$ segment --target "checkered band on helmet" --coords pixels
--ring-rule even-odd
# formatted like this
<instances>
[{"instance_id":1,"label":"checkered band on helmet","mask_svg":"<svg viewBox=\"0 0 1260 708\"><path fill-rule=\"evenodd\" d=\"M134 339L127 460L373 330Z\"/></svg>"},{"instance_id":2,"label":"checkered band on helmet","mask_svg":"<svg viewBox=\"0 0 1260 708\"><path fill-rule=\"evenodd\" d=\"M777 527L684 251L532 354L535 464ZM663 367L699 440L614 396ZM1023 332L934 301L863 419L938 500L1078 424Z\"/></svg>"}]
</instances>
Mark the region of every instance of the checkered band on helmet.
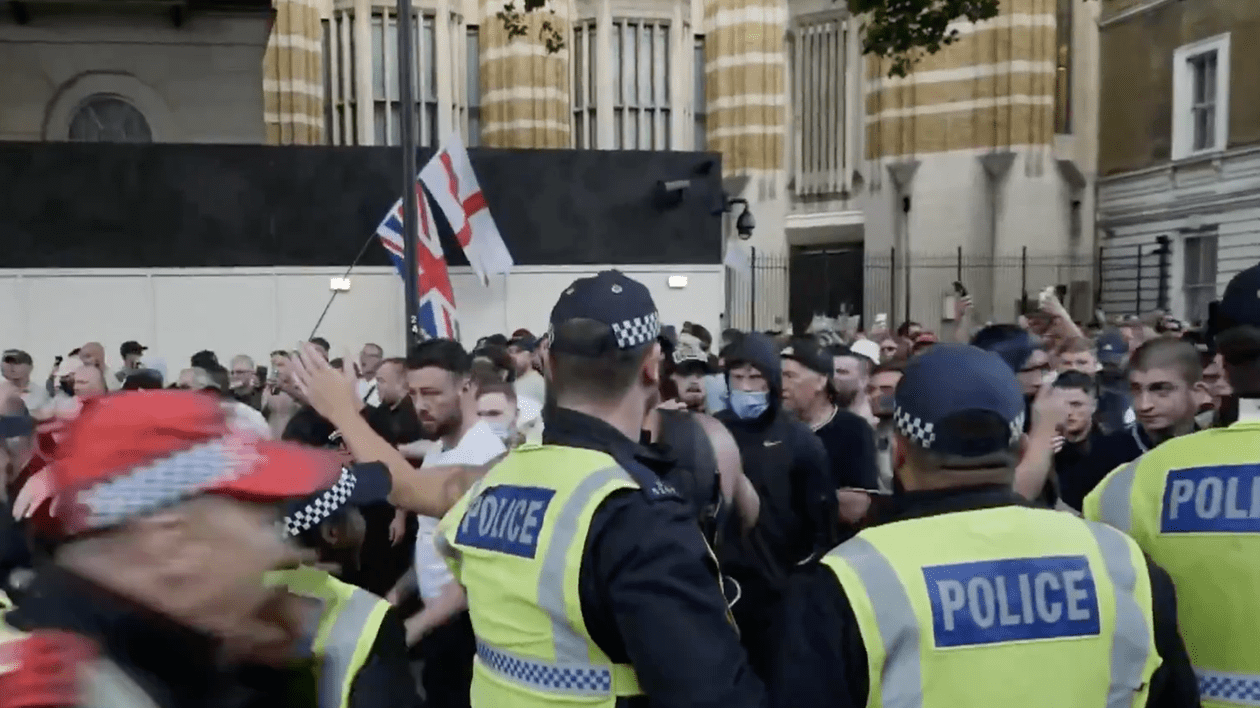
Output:
<instances>
[{"instance_id":1,"label":"checkered band on helmet","mask_svg":"<svg viewBox=\"0 0 1260 708\"><path fill-rule=\"evenodd\" d=\"M177 452L134 469L128 474L105 481L77 492L73 500L87 515L81 522L82 530L102 529L179 502L223 482L237 478L250 470L260 457L252 446L239 444L238 439L226 438Z\"/></svg>"},{"instance_id":2,"label":"checkered band on helmet","mask_svg":"<svg viewBox=\"0 0 1260 708\"><path fill-rule=\"evenodd\" d=\"M897 431L910 440L913 444L924 449L931 449L932 445L936 441L936 436L934 423L924 421L899 406L894 411L894 419Z\"/></svg>"},{"instance_id":3,"label":"checkered band on helmet","mask_svg":"<svg viewBox=\"0 0 1260 708\"><path fill-rule=\"evenodd\" d=\"M285 530L288 535L296 537L303 532L316 526L346 505L357 483L357 478L349 469L343 468L339 480L331 487L315 497L305 506L287 516L284 520Z\"/></svg>"},{"instance_id":4,"label":"checkered band on helmet","mask_svg":"<svg viewBox=\"0 0 1260 708\"><path fill-rule=\"evenodd\" d=\"M658 313L653 311L651 314L622 321L611 325L618 347L622 349L631 349L653 341L659 336L661 330Z\"/></svg>"}]
</instances>

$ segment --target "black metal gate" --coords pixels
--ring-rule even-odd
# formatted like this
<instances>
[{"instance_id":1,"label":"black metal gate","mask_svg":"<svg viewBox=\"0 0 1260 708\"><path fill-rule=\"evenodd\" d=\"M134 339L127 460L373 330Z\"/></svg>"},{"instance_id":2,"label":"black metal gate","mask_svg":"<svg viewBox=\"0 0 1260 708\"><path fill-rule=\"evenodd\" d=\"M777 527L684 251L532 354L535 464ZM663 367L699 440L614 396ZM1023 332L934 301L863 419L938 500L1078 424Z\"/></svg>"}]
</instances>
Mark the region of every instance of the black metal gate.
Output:
<instances>
[{"instance_id":1,"label":"black metal gate","mask_svg":"<svg viewBox=\"0 0 1260 708\"><path fill-rule=\"evenodd\" d=\"M833 317L863 313L864 273L864 248L860 245L853 246L797 247L792 248L789 275L789 314L794 333L803 333L817 314Z\"/></svg>"}]
</instances>

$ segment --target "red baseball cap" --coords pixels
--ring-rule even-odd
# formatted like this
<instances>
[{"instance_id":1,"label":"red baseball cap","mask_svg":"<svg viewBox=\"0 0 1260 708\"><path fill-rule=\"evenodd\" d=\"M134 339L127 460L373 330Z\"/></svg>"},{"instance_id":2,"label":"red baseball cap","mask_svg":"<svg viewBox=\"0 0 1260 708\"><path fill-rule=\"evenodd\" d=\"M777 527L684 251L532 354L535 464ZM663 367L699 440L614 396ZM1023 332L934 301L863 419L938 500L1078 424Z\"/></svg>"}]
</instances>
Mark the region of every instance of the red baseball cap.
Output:
<instances>
[{"instance_id":1,"label":"red baseball cap","mask_svg":"<svg viewBox=\"0 0 1260 708\"><path fill-rule=\"evenodd\" d=\"M330 486L338 477L341 465L334 454L292 444L271 442L231 432L224 411L217 401L196 392L164 391L122 392L105 396L80 414L59 446L52 467L56 517L61 532L66 535L107 528L201 494L215 493L252 501L272 501L304 496Z\"/></svg>"}]
</instances>

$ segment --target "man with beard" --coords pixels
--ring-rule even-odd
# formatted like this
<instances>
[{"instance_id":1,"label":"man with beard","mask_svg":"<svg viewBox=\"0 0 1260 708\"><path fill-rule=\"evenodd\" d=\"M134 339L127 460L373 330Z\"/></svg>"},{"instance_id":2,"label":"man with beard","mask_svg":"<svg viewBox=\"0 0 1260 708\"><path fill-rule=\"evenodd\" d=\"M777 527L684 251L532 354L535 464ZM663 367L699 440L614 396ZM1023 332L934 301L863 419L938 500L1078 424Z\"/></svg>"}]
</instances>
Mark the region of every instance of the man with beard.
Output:
<instances>
[{"instance_id":1,"label":"man with beard","mask_svg":"<svg viewBox=\"0 0 1260 708\"><path fill-rule=\"evenodd\" d=\"M688 335L682 335L679 343L671 355L672 364L669 375L677 393L677 399L687 410L695 412L704 412L706 405L705 377L713 373L707 355L697 346L698 342Z\"/></svg>"},{"instance_id":2,"label":"man with beard","mask_svg":"<svg viewBox=\"0 0 1260 708\"><path fill-rule=\"evenodd\" d=\"M833 359L832 382L834 388L836 405L855 414L869 422L873 417L870 401L866 394L866 390L874 360L858 353L843 344L826 347Z\"/></svg>"},{"instance_id":3,"label":"man with beard","mask_svg":"<svg viewBox=\"0 0 1260 708\"><path fill-rule=\"evenodd\" d=\"M876 454L879 476L878 489L886 494L893 491L893 479L891 453L893 432L894 394L903 374L902 364L897 363L887 363L876 366L872 373L867 389L867 397L871 402L873 414L877 420L875 428Z\"/></svg>"},{"instance_id":4,"label":"man with beard","mask_svg":"<svg viewBox=\"0 0 1260 708\"><path fill-rule=\"evenodd\" d=\"M406 361L406 381L420 421L423 437L441 442L441 450L426 455L422 468L444 465L482 465L507 451L504 443L477 414L476 393L470 375L473 358L457 341L444 339L425 341L412 350ZM408 640L412 643L422 639L420 647L424 660L422 681L427 705L439 708L468 706L475 642L463 592L435 547L434 538L439 519L421 516L416 541L414 579L425 605L421 612L407 621ZM401 600L404 588L396 586L392 597Z\"/></svg>"},{"instance_id":5,"label":"man with beard","mask_svg":"<svg viewBox=\"0 0 1260 708\"><path fill-rule=\"evenodd\" d=\"M55 524L43 530L58 539L51 560L40 568L21 605L3 616L5 704L14 708L57 706L195 708L240 705L240 686L233 678L233 666L244 662L287 663L301 632L301 608L293 596L263 587L264 572L296 565L299 553L275 531L279 517L271 503L328 488L338 476L339 465L333 457L312 450L233 435L220 405L200 394L164 392L121 392L86 407L61 446L54 466Z\"/></svg>"}]
</instances>

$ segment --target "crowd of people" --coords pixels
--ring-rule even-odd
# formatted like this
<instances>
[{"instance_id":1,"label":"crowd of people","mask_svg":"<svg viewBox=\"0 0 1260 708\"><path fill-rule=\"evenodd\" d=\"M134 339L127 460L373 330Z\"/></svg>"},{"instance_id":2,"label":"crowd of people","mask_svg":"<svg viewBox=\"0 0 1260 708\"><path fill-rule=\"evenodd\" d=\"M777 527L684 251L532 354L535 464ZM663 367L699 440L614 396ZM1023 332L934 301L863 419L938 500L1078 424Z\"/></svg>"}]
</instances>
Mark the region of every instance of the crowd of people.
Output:
<instances>
[{"instance_id":1,"label":"crowd of people","mask_svg":"<svg viewBox=\"0 0 1260 708\"><path fill-rule=\"evenodd\" d=\"M1244 435L1254 423L1252 370L1260 354L1260 266L1227 289L1217 323L1192 329L1164 315L1080 323L1049 292L1017 323L970 326L971 306L961 299L954 327L940 335L909 321L892 330L848 331L823 317L796 335L664 325L645 287L614 270L577 281L560 296L542 337L525 330L485 337L469 349L453 340L427 340L394 357L369 342L352 362L317 337L266 361L201 351L176 373L136 341L124 342L113 369L96 341L58 357L42 380L23 349L4 350L0 439L7 505L0 577L8 607L0 640L15 648L0 674L4 705L306 706L742 706L1105 705L1256 705L1260 698L1260 654L1248 605L1256 571L1240 564L1260 528L1260 473ZM75 666L103 667L85 684Z\"/></svg>"}]
</instances>

